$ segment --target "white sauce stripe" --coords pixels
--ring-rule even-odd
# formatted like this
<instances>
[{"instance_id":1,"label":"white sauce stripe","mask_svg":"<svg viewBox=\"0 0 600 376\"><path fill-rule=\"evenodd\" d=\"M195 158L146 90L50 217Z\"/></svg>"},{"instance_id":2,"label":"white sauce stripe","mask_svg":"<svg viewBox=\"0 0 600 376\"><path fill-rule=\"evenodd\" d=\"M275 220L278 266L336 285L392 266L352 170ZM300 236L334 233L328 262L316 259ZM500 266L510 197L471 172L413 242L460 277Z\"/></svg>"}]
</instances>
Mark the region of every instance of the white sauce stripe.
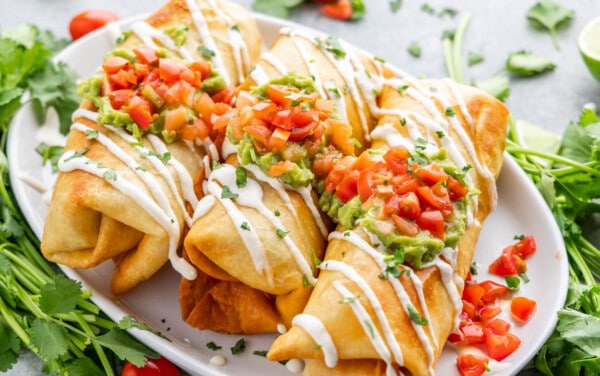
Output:
<instances>
[{"instance_id":1,"label":"white sauce stripe","mask_svg":"<svg viewBox=\"0 0 600 376\"><path fill-rule=\"evenodd\" d=\"M307 314L299 314L294 317L291 324L298 326L305 330L315 341L320 346L322 351L323 351L325 363L329 368L334 368L338 361L338 353L332 338L324 325L317 317Z\"/></svg>"}]
</instances>

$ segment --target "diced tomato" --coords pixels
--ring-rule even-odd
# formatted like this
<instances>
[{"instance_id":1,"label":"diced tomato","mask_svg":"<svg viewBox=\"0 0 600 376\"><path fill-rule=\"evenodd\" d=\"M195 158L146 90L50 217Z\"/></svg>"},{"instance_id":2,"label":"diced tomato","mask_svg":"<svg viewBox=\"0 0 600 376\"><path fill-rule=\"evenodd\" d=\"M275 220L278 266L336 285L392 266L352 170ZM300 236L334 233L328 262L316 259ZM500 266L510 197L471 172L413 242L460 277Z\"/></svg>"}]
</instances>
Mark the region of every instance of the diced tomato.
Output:
<instances>
[{"instance_id":1,"label":"diced tomato","mask_svg":"<svg viewBox=\"0 0 600 376\"><path fill-rule=\"evenodd\" d=\"M515 255L511 253L503 253L502 255L492 262L488 268L489 272L495 274L499 276L513 276L518 274L517 264Z\"/></svg>"},{"instance_id":2,"label":"diced tomato","mask_svg":"<svg viewBox=\"0 0 600 376\"><path fill-rule=\"evenodd\" d=\"M497 283L490 280L486 280L479 283L479 286L483 287L485 291L484 295L481 298L482 302L486 304L491 304L495 302L499 298L507 296L511 293L511 290L507 287L503 285Z\"/></svg>"},{"instance_id":3,"label":"diced tomato","mask_svg":"<svg viewBox=\"0 0 600 376\"><path fill-rule=\"evenodd\" d=\"M313 164L312 169L316 176L320 178L322 177L326 177L333 168L337 161L342 158L341 153L335 149L329 149L326 150L324 154L314 160Z\"/></svg>"},{"instance_id":4,"label":"diced tomato","mask_svg":"<svg viewBox=\"0 0 600 376\"><path fill-rule=\"evenodd\" d=\"M109 56L102 65L103 70L108 74L116 73L123 69L127 68L130 64L129 60L119 56Z\"/></svg>"},{"instance_id":5,"label":"diced tomato","mask_svg":"<svg viewBox=\"0 0 600 376\"><path fill-rule=\"evenodd\" d=\"M291 133L290 138L291 141L300 141L310 136L311 134L315 134L318 129L320 129L318 121L314 121L302 127L297 126L291 129Z\"/></svg>"},{"instance_id":6,"label":"diced tomato","mask_svg":"<svg viewBox=\"0 0 600 376\"><path fill-rule=\"evenodd\" d=\"M258 125L245 126L244 131L251 135L252 137L265 145L267 144L268 140L270 137L272 132L267 127Z\"/></svg>"},{"instance_id":7,"label":"diced tomato","mask_svg":"<svg viewBox=\"0 0 600 376\"><path fill-rule=\"evenodd\" d=\"M138 125L143 129L147 129L152 121L151 107L148 101L138 96L132 96L127 106L126 110L134 122Z\"/></svg>"},{"instance_id":8,"label":"diced tomato","mask_svg":"<svg viewBox=\"0 0 600 376\"><path fill-rule=\"evenodd\" d=\"M215 103L212 98L206 93L202 93L194 100L194 110L201 115L204 121L209 122L211 115L215 112L213 111Z\"/></svg>"},{"instance_id":9,"label":"diced tomato","mask_svg":"<svg viewBox=\"0 0 600 376\"><path fill-rule=\"evenodd\" d=\"M407 164L406 160L409 156L408 150L403 147L394 147L387 151L385 155L384 154L384 159L390 168L394 173L398 175L403 175L408 173Z\"/></svg>"},{"instance_id":10,"label":"diced tomato","mask_svg":"<svg viewBox=\"0 0 600 376\"><path fill-rule=\"evenodd\" d=\"M375 163L371 157L370 156L368 152L363 152L357 157L359 158L355 158L351 166L351 169L359 170L363 170L368 168L374 164Z\"/></svg>"},{"instance_id":11,"label":"diced tomato","mask_svg":"<svg viewBox=\"0 0 600 376\"><path fill-rule=\"evenodd\" d=\"M259 102L252 106L252 109L255 117L261 120L269 121L273 115L277 110L277 106L274 102L268 101L262 101L264 102Z\"/></svg>"},{"instance_id":12,"label":"diced tomato","mask_svg":"<svg viewBox=\"0 0 600 376\"><path fill-rule=\"evenodd\" d=\"M290 130L294 128L294 124L291 118L292 113L292 109L285 109L276 112L272 115L270 120L272 124L276 126L286 130Z\"/></svg>"},{"instance_id":13,"label":"diced tomato","mask_svg":"<svg viewBox=\"0 0 600 376\"><path fill-rule=\"evenodd\" d=\"M373 176L375 172L373 169L363 169L359 174L357 185L357 191L362 201L365 202L373 195L377 192L373 181Z\"/></svg>"},{"instance_id":14,"label":"diced tomato","mask_svg":"<svg viewBox=\"0 0 600 376\"><path fill-rule=\"evenodd\" d=\"M400 195L405 194L409 192L415 192L419 186L418 180L410 175L407 174L403 175L396 175L391 178L390 181L396 193Z\"/></svg>"},{"instance_id":15,"label":"diced tomato","mask_svg":"<svg viewBox=\"0 0 600 376\"><path fill-rule=\"evenodd\" d=\"M391 214L391 218L395 225L397 230L403 235L409 236L413 236L417 235L419 230L417 226L414 222L410 221L395 214Z\"/></svg>"},{"instance_id":16,"label":"diced tomato","mask_svg":"<svg viewBox=\"0 0 600 376\"><path fill-rule=\"evenodd\" d=\"M137 83L137 76L132 72L125 70L121 70L116 73L109 74L109 79L112 84L114 88L129 89L134 87Z\"/></svg>"},{"instance_id":17,"label":"diced tomato","mask_svg":"<svg viewBox=\"0 0 600 376\"><path fill-rule=\"evenodd\" d=\"M479 306L481 302L481 298L483 297L486 292L485 288L481 286L477 283L471 283L465 285L463 292L463 300L475 306Z\"/></svg>"},{"instance_id":18,"label":"diced tomato","mask_svg":"<svg viewBox=\"0 0 600 376\"><path fill-rule=\"evenodd\" d=\"M247 107L251 107L259 103L259 99L255 96L244 90L242 90L237 93L235 101L235 107L239 109L242 108Z\"/></svg>"},{"instance_id":19,"label":"diced tomato","mask_svg":"<svg viewBox=\"0 0 600 376\"><path fill-rule=\"evenodd\" d=\"M209 76L211 71L211 68L209 63L204 61L193 61L189 66L190 69L194 71L199 72L201 75L202 80L203 80Z\"/></svg>"},{"instance_id":20,"label":"diced tomato","mask_svg":"<svg viewBox=\"0 0 600 376\"><path fill-rule=\"evenodd\" d=\"M108 94L112 108L116 110L122 109L120 108L127 103L133 94L133 90L129 89L121 89L112 91Z\"/></svg>"},{"instance_id":21,"label":"diced tomato","mask_svg":"<svg viewBox=\"0 0 600 376\"><path fill-rule=\"evenodd\" d=\"M278 177L291 170L296 166L293 162L286 160L277 163L271 166L268 170L268 175L272 177Z\"/></svg>"},{"instance_id":22,"label":"diced tomato","mask_svg":"<svg viewBox=\"0 0 600 376\"><path fill-rule=\"evenodd\" d=\"M481 307L478 312L478 315L481 320L481 321L486 322L491 320L497 316L503 311L500 307L492 307L488 305Z\"/></svg>"},{"instance_id":23,"label":"diced tomato","mask_svg":"<svg viewBox=\"0 0 600 376\"><path fill-rule=\"evenodd\" d=\"M133 49L133 51L136 56L140 61L142 63L146 65L153 65L157 63L159 58L158 55L154 49L147 46L140 46Z\"/></svg>"},{"instance_id":24,"label":"diced tomato","mask_svg":"<svg viewBox=\"0 0 600 376\"><path fill-rule=\"evenodd\" d=\"M440 210L453 210L452 204L448 195L436 195L441 192L435 192L433 189L439 187L444 188L440 186L434 186L434 188L427 186L421 186L416 189L416 193L419 198L421 202L424 206Z\"/></svg>"},{"instance_id":25,"label":"diced tomato","mask_svg":"<svg viewBox=\"0 0 600 376\"><path fill-rule=\"evenodd\" d=\"M160 358L156 359L148 358L145 366L139 368L128 361L125 364L122 371L121 376L180 376L180 373L178 369L175 365L165 358Z\"/></svg>"},{"instance_id":26,"label":"diced tomato","mask_svg":"<svg viewBox=\"0 0 600 376\"><path fill-rule=\"evenodd\" d=\"M417 177L418 177L428 185L433 185L439 183L445 182L448 176L441 168L438 164L432 163L431 164L417 168L414 172Z\"/></svg>"},{"instance_id":27,"label":"diced tomato","mask_svg":"<svg viewBox=\"0 0 600 376\"><path fill-rule=\"evenodd\" d=\"M138 79L138 81L143 81L145 78L150 72L150 68L148 65L140 63L135 63L133 66L133 72L136 76Z\"/></svg>"},{"instance_id":28,"label":"diced tomato","mask_svg":"<svg viewBox=\"0 0 600 376\"><path fill-rule=\"evenodd\" d=\"M397 209L398 209L398 214L403 217L408 219L415 220L420 217L422 212L418 197L414 192L409 192L399 197Z\"/></svg>"},{"instance_id":29,"label":"diced tomato","mask_svg":"<svg viewBox=\"0 0 600 376\"><path fill-rule=\"evenodd\" d=\"M489 362L488 358L472 354L460 354L457 358L457 367L459 372L461 376L481 376L485 374L487 370L487 366Z\"/></svg>"},{"instance_id":30,"label":"diced tomato","mask_svg":"<svg viewBox=\"0 0 600 376\"><path fill-rule=\"evenodd\" d=\"M286 85L273 84L269 84L267 87L267 95L270 100L274 102L278 105L286 108L290 106L291 100L288 96L293 92L297 92L297 89Z\"/></svg>"},{"instance_id":31,"label":"diced tomato","mask_svg":"<svg viewBox=\"0 0 600 376\"><path fill-rule=\"evenodd\" d=\"M484 327L482 323L478 322L469 322L461 325L460 330L461 330L464 343L469 344L476 344L483 343L484 339Z\"/></svg>"},{"instance_id":32,"label":"diced tomato","mask_svg":"<svg viewBox=\"0 0 600 376\"><path fill-rule=\"evenodd\" d=\"M205 140L209 136L210 132L210 127L201 119L199 118L195 120L193 124L185 124L181 130L181 138L188 141L193 141L197 139L200 140Z\"/></svg>"},{"instance_id":33,"label":"diced tomato","mask_svg":"<svg viewBox=\"0 0 600 376\"><path fill-rule=\"evenodd\" d=\"M269 150L274 151L281 151L290 137L291 132L280 128L275 128L272 133L266 145Z\"/></svg>"},{"instance_id":34,"label":"diced tomato","mask_svg":"<svg viewBox=\"0 0 600 376\"><path fill-rule=\"evenodd\" d=\"M461 182L454 178L449 175L446 181L446 186L449 192L451 200L454 201L459 199L467 195L469 191Z\"/></svg>"},{"instance_id":35,"label":"diced tomato","mask_svg":"<svg viewBox=\"0 0 600 376\"><path fill-rule=\"evenodd\" d=\"M511 301L510 309L512 316L521 322L527 322L535 312L537 305L536 301L522 296L517 296L519 297L514 297Z\"/></svg>"},{"instance_id":36,"label":"diced tomato","mask_svg":"<svg viewBox=\"0 0 600 376\"><path fill-rule=\"evenodd\" d=\"M325 121L331 133L331 144L339 150L346 155L350 155L354 154L355 150L355 146L352 137L352 128L348 122L330 118Z\"/></svg>"},{"instance_id":37,"label":"diced tomato","mask_svg":"<svg viewBox=\"0 0 600 376\"><path fill-rule=\"evenodd\" d=\"M194 72L190 69L186 67L185 66L179 74L179 79L186 82L190 84L190 85L197 86L200 82L196 80L196 76Z\"/></svg>"},{"instance_id":38,"label":"diced tomato","mask_svg":"<svg viewBox=\"0 0 600 376\"><path fill-rule=\"evenodd\" d=\"M510 323L502 319L498 318L497 318L490 321L485 324L485 330L490 333L492 333L498 335L503 335L509 332L511 327Z\"/></svg>"},{"instance_id":39,"label":"diced tomato","mask_svg":"<svg viewBox=\"0 0 600 376\"><path fill-rule=\"evenodd\" d=\"M308 110L310 111L297 111L292 114L292 121L296 127L305 127L309 125L318 121L318 115L316 111Z\"/></svg>"},{"instance_id":40,"label":"diced tomato","mask_svg":"<svg viewBox=\"0 0 600 376\"><path fill-rule=\"evenodd\" d=\"M417 225L423 230L429 231L433 236L443 240L445 233L445 228L446 224L444 218L442 214L439 210L430 210L428 211L423 211L419 217L416 220Z\"/></svg>"},{"instance_id":41,"label":"diced tomato","mask_svg":"<svg viewBox=\"0 0 600 376\"><path fill-rule=\"evenodd\" d=\"M512 333L508 332L504 334L496 334L486 328L485 330L485 338L484 342L487 353L493 359L498 361L502 360L514 352L519 347L521 340L517 336Z\"/></svg>"},{"instance_id":42,"label":"diced tomato","mask_svg":"<svg viewBox=\"0 0 600 376\"><path fill-rule=\"evenodd\" d=\"M467 301L463 299L462 301L463 305L463 309L461 313L461 317L465 317L469 320L474 321L478 320L478 312L476 306Z\"/></svg>"},{"instance_id":43,"label":"diced tomato","mask_svg":"<svg viewBox=\"0 0 600 376\"><path fill-rule=\"evenodd\" d=\"M321 9L323 13L329 17L340 20L349 20L352 18L353 10L350 0L337 0L335 3L323 5Z\"/></svg>"},{"instance_id":44,"label":"diced tomato","mask_svg":"<svg viewBox=\"0 0 600 376\"><path fill-rule=\"evenodd\" d=\"M357 195L357 183L360 172L356 170L351 170L345 174L342 180L336 187L336 195L341 201L345 203Z\"/></svg>"},{"instance_id":45,"label":"diced tomato","mask_svg":"<svg viewBox=\"0 0 600 376\"><path fill-rule=\"evenodd\" d=\"M100 91L102 96L108 95L109 93L113 91L112 85L109 80L106 76L102 78L100 84Z\"/></svg>"},{"instance_id":46,"label":"diced tomato","mask_svg":"<svg viewBox=\"0 0 600 376\"><path fill-rule=\"evenodd\" d=\"M164 129L168 131L177 131L181 129L188 122L187 113L186 109L181 106L174 109L167 110L165 114Z\"/></svg>"},{"instance_id":47,"label":"diced tomato","mask_svg":"<svg viewBox=\"0 0 600 376\"><path fill-rule=\"evenodd\" d=\"M520 240L516 243L504 249L503 252L509 252L517 255L522 258L526 258L530 256L535 253L537 247L534 236L527 236Z\"/></svg>"},{"instance_id":48,"label":"diced tomato","mask_svg":"<svg viewBox=\"0 0 600 376\"><path fill-rule=\"evenodd\" d=\"M165 81L169 85L179 80L180 78L180 74L186 67L180 63L170 59L164 58L159 59L158 67L160 78Z\"/></svg>"},{"instance_id":49,"label":"diced tomato","mask_svg":"<svg viewBox=\"0 0 600 376\"><path fill-rule=\"evenodd\" d=\"M118 15L110 11L102 9L91 9L82 12L74 16L69 23L69 31L73 41L97 29L102 27L108 23L119 19Z\"/></svg>"},{"instance_id":50,"label":"diced tomato","mask_svg":"<svg viewBox=\"0 0 600 376\"><path fill-rule=\"evenodd\" d=\"M233 86L228 86L214 94L213 95L212 97L215 102L222 103L226 104L230 106L233 104L233 100L235 96L236 92L236 88Z\"/></svg>"}]
</instances>

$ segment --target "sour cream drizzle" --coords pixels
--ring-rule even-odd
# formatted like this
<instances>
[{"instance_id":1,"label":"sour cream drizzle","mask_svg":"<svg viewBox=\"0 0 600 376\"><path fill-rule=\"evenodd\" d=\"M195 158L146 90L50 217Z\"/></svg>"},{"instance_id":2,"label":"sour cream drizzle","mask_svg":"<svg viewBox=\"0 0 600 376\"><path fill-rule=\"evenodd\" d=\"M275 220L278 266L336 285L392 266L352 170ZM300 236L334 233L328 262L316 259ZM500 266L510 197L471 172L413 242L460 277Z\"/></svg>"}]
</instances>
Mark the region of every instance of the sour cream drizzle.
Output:
<instances>
[{"instance_id":1,"label":"sour cream drizzle","mask_svg":"<svg viewBox=\"0 0 600 376\"><path fill-rule=\"evenodd\" d=\"M221 198L223 186L227 186L232 193L236 194L235 200L239 205L255 209L273 225L273 227L282 231L286 231L284 226L277 216L263 203L263 191L258 181L248 176L244 188L237 187L236 180L235 167L225 164L212 172L209 177L208 192L217 198L224 205L253 259L256 269L260 272L264 270L269 272L267 259L262 242L250 222L241 212L231 200ZM306 277L308 282L312 284L316 283L316 279L313 275L310 265L291 237L286 234L281 238L288 247L297 265ZM243 230L241 225L246 222L251 231ZM217 180L221 185L217 184Z\"/></svg>"},{"instance_id":2,"label":"sour cream drizzle","mask_svg":"<svg viewBox=\"0 0 600 376\"><path fill-rule=\"evenodd\" d=\"M325 363L330 368L335 367L338 361L338 355L336 347L331 336L321 321L317 317L307 314L299 314L294 317L291 323L304 329L315 341L320 346L322 351L323 351Z\"/></svg>"},{"instance_id":3,"label":"sour cream drizzle","mask_svg":"<svg viewBox=\"0 0 600 376\"><path fill-rule=\"evenodd\" d=\"M182 58L188 61L192 61L193 58L186 48L176 46L175 42L166 34L143 21L137 21L131 27L133 32L141 39L144 44L153 48L158 48L158 47L154 40L158 41L166 47L179 53Z\"/></svg>"},{"instance_id":4,"label":"sour cream drizzle","mask_svg":"<svg viewBox=\"0 0 600 376\"><path fill-rule=\"evenodd\" d=\"M383 336L386 340L389 348L394 357L399 364L403 364L403 356L398 342L395 337L392 329L380 301L366 280L353 268L348 264L335 260L329 260L320 264L320 270L336 271L341 273L347 278L356 284L363 293L365 297L369 302L379 323L383 330ZM372 322L372 319L368 317L356 317L361 322L367 320ZM384 359L387 363L391 363L391 359ZM371 336L368 331L366 335Z\"/></svg>"},{"instance_id":5,"label":"sour cream drizzle","mask_svg":"<svg viewBox=\"0 0 600 376\"><path fill-rule=\"evenodd\" d=\"M430 362L430 368L433 369L434 353L434 347L437 348L439 346L432 330L430 316L426 303L421 282L414 285L417 294L423 315L429 322L430 340L422 326L411 321L411 324L422 344L427 354ZM329 240L336 239L349 242L373 258L383 272L387 267L384 260L384 255L378 251L370 244L359 236L355 231L343 231L345 232L334 231L329 235ZM408 305L412 304L411 300L399 279L392 278L388 278L388 281L392 286L407 316L409 316ZM403 357L400 356L397 361L401 365ZM411 274L411 279L416 277Z\"/></svg>"},{"instance_id":6,"label":"sour cream drizzle","mask_svg":"<svg viewBox=\"0 0 600 376\"><path fill-rule=\"evenodd\" d=\"M381 334L373 322L365 308L339 280L335 280L332 285L348 302L343 304L349 304L355 315L359 321L364 331L369 338L373 346L386 365L386 375L390 376L394 376L395 372L392 365L391 355L388 348L382 338Z\"/></svg>"}]
</instances>

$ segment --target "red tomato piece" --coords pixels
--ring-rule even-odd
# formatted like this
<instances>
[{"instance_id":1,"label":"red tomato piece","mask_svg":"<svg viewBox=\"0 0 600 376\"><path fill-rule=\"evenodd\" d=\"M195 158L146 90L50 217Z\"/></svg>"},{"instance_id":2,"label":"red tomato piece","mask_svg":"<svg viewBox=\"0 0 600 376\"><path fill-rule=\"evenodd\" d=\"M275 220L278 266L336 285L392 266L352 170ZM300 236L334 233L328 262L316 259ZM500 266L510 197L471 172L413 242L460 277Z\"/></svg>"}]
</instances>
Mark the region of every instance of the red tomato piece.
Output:
<instances>
[{"instance_id":1,"label":"red tomato piece","mask_svg":"<svg viewBox=\"0 0 600 376\"><path fill-rule=\"evenodd\" d=\"M129 89L122 89L118 90L112 91L109 95L110 102L113 109L117 110L121 109L121 107L127 103L133 94L133 90Z\"/></svg>"},{"instance_id":2,"label":"red tomato piece","mask_svg":"<svg viewBox=\"0 0 600 376\"><path fill-rule=\"evenodd\" d=\"M420 217L422 211L420 205L419 200L417 196L414 192L409 192L399 197L397 209L398 209L398 214L403 217L408 219L415 220Z\"/></svg>"},{"instance_id":3,"label":"red tomato piece","mask_svg":"<svg viewBox=\"0 0 600 376\"><path fill-rule=\"evenodd\" d=\"M504 252L502 255L492 262L488 268L489 272L503 277L506 276L512 276L517 275L519 271L517 267L517 262L516 258L519 257L509 252Z\"/></svg>"},{"instance_id":4,"label":"red tomato piece","mask_svg":"<svg viewBox=\"0 0 600 376\"><path fill-rule=\"evenodd\" d=\"M535 312L537 305L536 301L522 296L517 296L519 297L514 297L511 301L510 309L512 316L521 322L527 322Z\"/></svg>"},{"instance_id":5,"label":"red tomato piece","mask_svg":"<svg viewBox=\"0 0 600 376\"><path fill-rule=\"evenodd\" d=\"M410 156L408 151L405 147L399 146L388 150L384 156L385 161L389 167L395 174L401 175L407 173L407 164L406 159Z\"/></svg>"},{"instance_id":6,"label":"red tomato piece","mask_svg":"<svg viewBox=\"0 0 600 376\"><path fill-rule=\"evenodd\" d=\"M291 119L292 111L291 109L285 109L274 113L270 120L273 125L286 130L290 130L294 128L294 124Z\"/></svg>"},{"instance_id":7,"label":"red tomato piece","mask_svg":"<svg viewBox=\"0 0 600 376\"><path fill-rule=\"evenodd\" d=\"M325 5L321 7L323 13L329 17L340 20L349 20L352 18L353 10L352 6L349 0L338 0L334 3Z\"/></svg>"},{"instance_id":8,"label":"red tomato piece","mask_svg":"<svg viewBox=\"0 0 600 376\"><path fill-rule=\"evenodd\" d=\"M104 26L109 22L118 20L120 18L114 13L108 10L95 9L82 12L74 16L69 23L69 31L73 41L91 32Z\"/></svg>"},{"instance_id":9,"label":"red tomato piece","mask_svg":"<svg viewBox=\"0 0 600 376\"><path fill-rule=\"evenodd\" d=\"M485 288L476 283L471 283L465 285L463 292L463 300L477 307L481 304L481 299L485 294L486 292Z\"/></svg>"},{"instance_id":10,"label":"red tomato piece","mask_svg":"<svg viewBox=\"0 0 600 376\"><path fill-rule=\"evenodd\" d=\"M488 358L472 354L460 354L457 358L457 367L459 372L461 376L481 376L485 374L487 370L487 366L489 362Z\"/></svg>"},{"instance_id":11,"label":"red tomato piece","mask_svg":"<svg viewBox=\"0 0 600 376\"><path fill-rule=\"evenodd\" d=\"M316 120L303 127L295 127L291 129L291 133L290 138L291 141L300 141L306 138L311 135L317 136L317 130L322 128Z\"/></svg>"},{"instance_id":12,"label":"red tomato piece","mask_svg":"<svg viewBox=\"0 0 600 376\"><path fill-rule=\"evenodd\" d=\"M345 203L357 195L357 183L359 176L360 172L356 170L349 170L344 176L340 183L336 187L336 196L344 203Z\"/></svg>"},{"instance_id":13,"label":"red tomato piece","mask_svg":"<svg viewBox=\"0 0 600 376\"><path fill-rule=\"evenodd\" d=\"M136 96L132 96L127 106L126 110L134 122L138 125L143 129L147 129L152 121L151 107L148 101L140 97Z\"/></svg>"},{"instance_id":14,"label":"red tomato piece","mask_svg":"<svg viewBox=\"0 0 600 376\"><path fill-rule=\"evenodd\" d=\"M133 49L134 53L141 63L147 65L153 65L157 63L159 58L155 50L147 46L140 46Z\"/></svg>"},{"instance_id":15,"label":"red tomato piece","mask_svg":"<svg viewBox=\"0 0 600 376\"><path fill-rule=\"evenodd\" d=\"M186 67L180 63L173 60L164 58L160 58L159 61L158 66L160 77L163 80L168 84L172 84L180 79L180 74Z\"/></svg>"},{"instance_id":16,"label":"red tomato piece","mask_svg":"<svg viewBox=\"0 0 600 376\"><path fill-rule=\"evenodd\" d=\"M419 181L410 175L406 174L404 175L396 175L391 178L390 182L394 188L395 193L400 195L416 191L419 186Z\"/></svg>"},{"instance_id":17,"label":"red tomato piece","mask_svg":"<svg viewBox=\"0 0 600 376\"><path fill-rule=\"evenodd\" d=\"M429 231L433 236L443 240L445 233L445 223L444 218L442 214L439 210L430 210L428 211L423 211L419 217L416 220L417 225L423 230Z\"/></svg>"},{"instance_id":18,"label":"red tomato piece","mask_svg":"<svg viewBox=\"0 0 600 376\"><path fill-rule=\"evenodd\" d=\"M418 168L414 171L415 175L428 185L433 185L441 182L445 182L448 175L444 172L438 164L430 163L429 165L423 166Z\"/></svg>"},{"instance_id":19,"label":"red tomato piece","mask_svg":"<svg viewBox=\"0 0 600 376\"><path fill-rule=\"evenodd\" d=\"M108 74L116 73L128 67L130 64L129 60L119 56L108 56L102 65L103 70Z\"/></svg>"},{"instance_id":20,"label":"red tomato piece","mask_svg":"<svg viewBox=\"0 0 600 376\"><path fill-rule=\"evenodd\" d=\"M137 367L129 362L126 362L121 374L121 376L180 376L180 373L177 367L168 360L164 358L152 359L148 358L145 366L141 367Z\"/></svg>"},{"instance_id":21,"label":"red tomato piece","mask_svg":"<svg viewBox=\"0 0 600 376\"><path fill-rule=\"evenodd\" d=\"M484 306L479 309L478 314L479 318L484 322L490 321L502 312L502 309L499 307Z\"/></svg>"},{"instance_id":22,"label":"red tomato piece","mask_svg":"<svg viewBox=\"0 0 600 376\"><path fill-rule=\"evenodd\" d=\"M527 236L520 240L515 244L504 249L503 252L507 251L517 255L524 259L530 256L535 253L537 247L534 236Z\"/></svg>"},{"instance_id":23,"label":"red tomato piece","mask_svg":"<svg viewBox=\"0 0 600 376\"><path fill-rule=\"evenodd\" d=\"M395 225L398 231L403 235L410 236L414 236L418 234L418 229L417 225L413 222L394 214L392 213L391 218Z\"/></svg>"},{"instance_id":24,"label":"red tomato piece","mask_svg":"<svg viewBox=\"0 0 600 376\"><path fill-rule=\"evenodd\" d=\"M201 78L204 79L209 76L211 71L211 67L209 63L204 61L195 61L190 64L189 68L194 71L198 72L201 74Z\"/></svg>"},{"instance_id":25,"label":"red tomato piece","mask_svg":"<svg viewBox=\"0 0 600 376\"><path fill-rule=\"evenodd\" d=\"M267 87L267 97L272 101L278 105L287 108L290 106L291 100L289 97L290 94L295 91L292 87L284 85L274 84L268 84Z\"/></svg>"},{"instance_id":26,"label":"red tomato piece","mask_svg":"<svg viewBox=\"0 0 600 376\"><path fill-rule=\"evenodd\" d=\"M476 344L483 343L484 339L484 327L482 323L478 322L469 322L461 326L460 329L462 333L463 340L465 344Z\"/></svg>"},{"instance_id":27,"label":"red tomato piece","mask_svg":"<svg viewBox=\"0 0 600 376\"><path fill-rule=\"evenodd\" d=\"M449 175L446 181L446 186L449 192L450 197L453 202L467 195L469 191L461 182L454 178Z\"/></svg>"},{"instance_id":28,"label":"red tomato piece","mask_svg":"<svg viewBox=\"0 0 600 376\"><path fill-rule=\"evenodd\" d=\"M485 331L485 337L484 344L487 352L490 357L495 360L500 361L502 360L511 354L520 346L521 340L517 336L512 333L508 332L504 334L496 334L486 328Z\"/></svg>"},{"instance_id":29,"label":"red tomato piece","mask_svg":"<svg viewBox=\"0 0 600 376\"><path fill-rule=\"evenodd\" d=\"M272 132L267 127L258 125L252 125L244 127L244 131L251 135L253 138L262 143L266 145L270 137Z\"/></svg>"},{"instance_id":30,"label":"red tomato piece","mask_svg":"<svg viewBox=\"0 0 600 376\"><path fill-rule=\"evenodd\" d=\"M491 304L495 302L499 298L507 296L511 293L511 290L507 287L503 285L497 283L490 280L486 280L479 283L480 286L484 288L485 292L481 299L483 303L487 304Z\"/></svg>"},{"instance_id":31,"label":"red tomato piece","mask_svg":"<svg viewBox=\"0 0 600 376\"><path fill-rule=\"evenodd\" d=\"M266 147L270 150L275 151L281 151L284 147L287 141L290 137L291 132L280 128L275 128L272 133L268 140Z\"/></svg>"}]
</instances>

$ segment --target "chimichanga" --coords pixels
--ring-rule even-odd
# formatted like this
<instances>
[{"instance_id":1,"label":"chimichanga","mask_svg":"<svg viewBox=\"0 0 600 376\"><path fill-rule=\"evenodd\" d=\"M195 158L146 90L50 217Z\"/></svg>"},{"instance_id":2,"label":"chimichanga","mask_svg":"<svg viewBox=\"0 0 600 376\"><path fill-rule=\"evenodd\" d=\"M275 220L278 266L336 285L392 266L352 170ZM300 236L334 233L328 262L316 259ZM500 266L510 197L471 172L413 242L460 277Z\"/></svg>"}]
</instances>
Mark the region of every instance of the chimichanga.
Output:
<instances>
[{"instance_id":1,"label":"chimichanga","mask_svg":"<svg viewBox=\"0 0 600 376\"><path fill-rule=\"evenodd\" d=\"M347 123L329 118L333 111L333 102L321 98L310 78L289 72L249 91L240 91L237 96L235 108L231 114L223 154L229 154L226 162L212 169L205 186L205 196L198 207L194 223L184 242L185 252L194 265L217 282L227 297L222 296L205 281L182 281L180 292L183 317L191 326L233 333L251 333L266 331L275 332L279 323L289 325L293 317L301 311L311 291L310 286L314 282L315 260L323 255L330 226L318 208L312 185L314 176L311 170L314 157L327 147L339 148L347 153L353 153L353 144L348 137L352 130ZM239 316L241 311L251 308L256 312L260 306L267 311L264 315ZM190 315L197 310L222 312L219 316L205 315ZM249 293L237 302L232 292L243 290ZM200 291L204 293L193 294L194 301L189 301L190 291ZM273 310L279 318L278 323L271 320ZM222 321L230 323L229 328L223 328ZM255 296L255 304L251 303L250 295ZM263 304L265 299L270 301L270 306ZM254 317L254 327L248 323ZM243 328L235 322L245 322ZM207 306L208 295L211 308Z\"/></svg>"},{"instance_id":2,"label":"chimichanga","mask_svg":"<svg viewBox=\"0 0 600 376\"><path fill-rule=\"evenodd\" d=\"M343 177L325 178L321 205L341 224L330 236L325 258L320 265L319 279L303 313L295 318L289 331L276 339L268 354L270 360L297 358L308 359L305 374L393 375L397 374L426 375L433 373L444 344L460 311L463 280L468 271L482 222L496 204L495 181L501 167L508 112L502 103L477 90L446 81L427 81L391 79L381 87L379 99L381 118L372 133L373 149L339 167L337 173L344 172ZM345 184L353 175L355 184Z\"/></svg>"},{"instance_id":3,"label":"chimichanga","mask_svg":"<svg viewBox=\"0 0 600 376\"><path fill-rule=\"evenodd\" d=\"M45 225L41 248L45 258L72 267L90 268L112 258L116 262L111 284L112 293L120 295L150 277L170 259L174 267L187 278L194 279L197 271L177 254L185 229L191 225L191 214L197 204L205 157L218 157L213 141L216 133L212 116L216 108L229 108L228 104L214 102L225 101L228 93L227 85L238 85L244 70L256 61L260 48L260 35L251 15L240 7L225 1L199 0L172 0L144 21L133 24L133 33L119 47L107 54L99 72L80 85L80 92L85 99L73 118L74 123L69 135ZM202 46L211 52L203 55L197 47Z\"/></svg>"}]
</instances>

